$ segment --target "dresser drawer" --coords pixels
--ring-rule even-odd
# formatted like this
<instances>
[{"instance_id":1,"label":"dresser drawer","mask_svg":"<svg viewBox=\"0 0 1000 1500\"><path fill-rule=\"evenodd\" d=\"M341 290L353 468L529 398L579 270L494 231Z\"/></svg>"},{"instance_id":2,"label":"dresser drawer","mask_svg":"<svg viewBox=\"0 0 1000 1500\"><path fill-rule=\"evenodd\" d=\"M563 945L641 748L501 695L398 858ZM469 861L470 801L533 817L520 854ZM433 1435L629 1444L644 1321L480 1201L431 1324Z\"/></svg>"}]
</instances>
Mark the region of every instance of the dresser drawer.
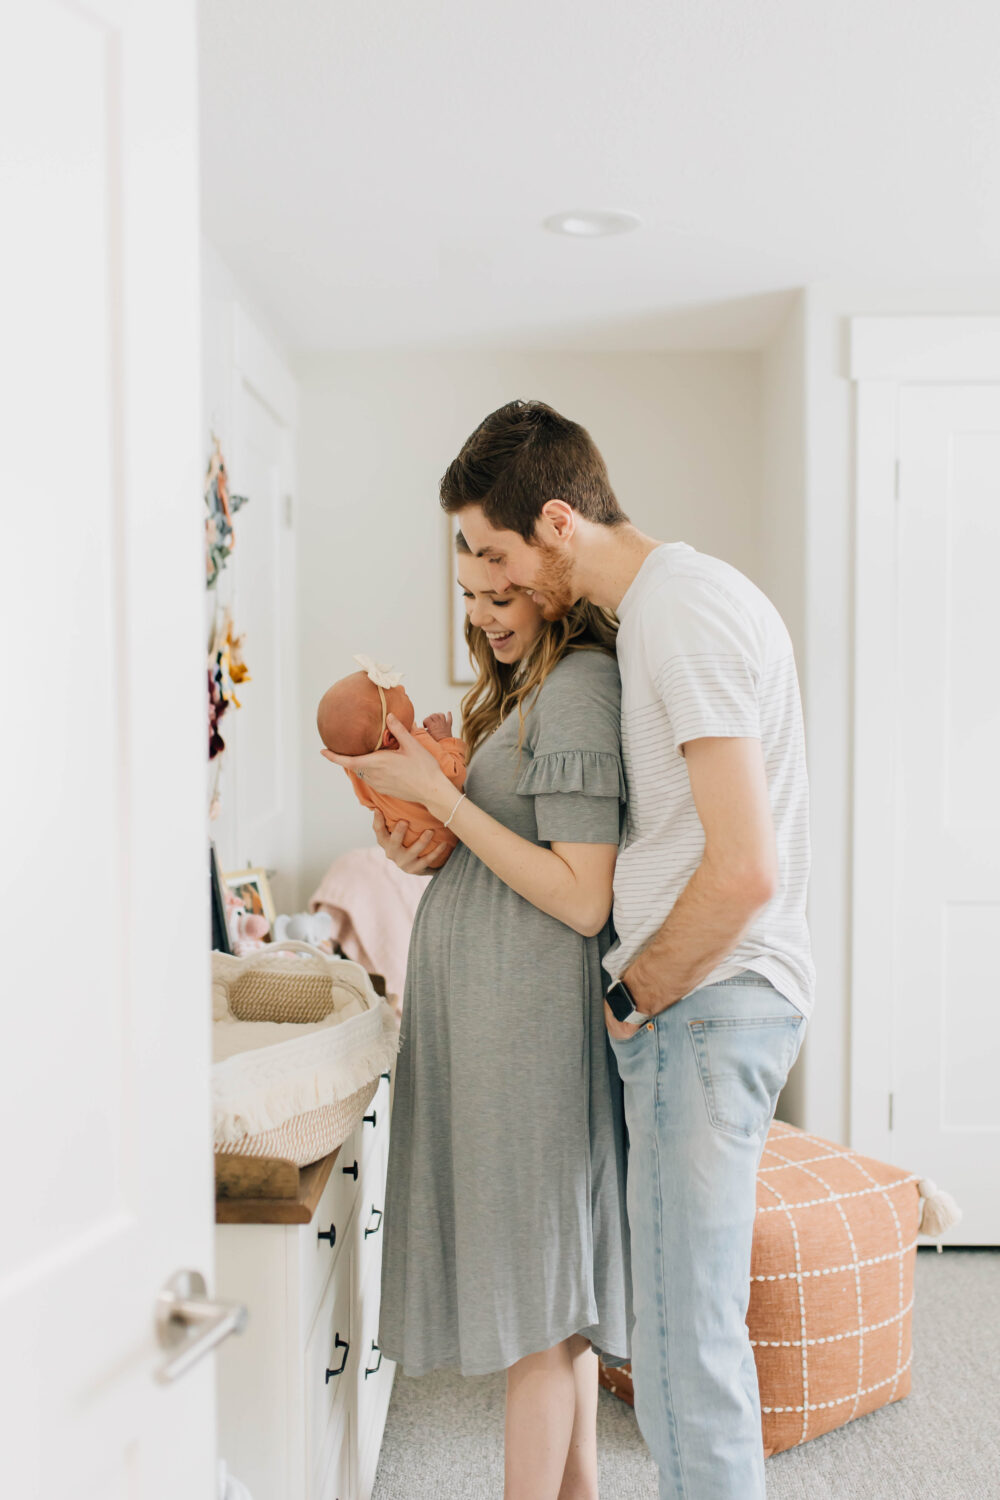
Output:
<instances>
[{"instance_id":1,"label":"dresser drawer","mask_svg":"<svg viewBox=\"0 0 1000 1500\"><path fill-rule=\"evenodd\" d=\"M307 1473L313 1473L320 1461L331 1420L336 1413L352 1404L347 1398L356 1384L361 1320L356 1314L350 1264L347 1256L342 1254L338 1259L322 1300L315 1324L305 1349L303 1368Z\"/></svg>"},{"instance_id":2,"label":"dresser drawer","mask_svg":"<svg viewBox=\"0 0 1000 1500\"><path fill-rule=\"evenodd\" d=\"M349 1230L352 1263L355 1287L359 1289L367 1284L374 1275L377 1298L385 1232L384 1218L386 1173L388 1146L387 1138L380 1138L374 1143L373 1150L364 1164L361 1180L361 1190L356 1213Z\"/></svg>"},{"instance_id":3,"label":"dresser drawer","mask_svg":"<svg viewBox=\"0 0 1000 1500\"><path fill-rule=\"evenodd\" d=\"M384 1149L388 1136L391 1105L391 1091L389 1079L383 1073L377 1091L365 1112L365 1116L357 1130L363 1170L369 1161L375 1159L379 1151Z\"/></svg>"},{"instance_id":4,"label":"dresser drawer","mask_svg":"<svg viewBox=\"0 0 1000 1500\"><path fill-rule=\"evenodd\" d=\"M308 1333L328 1279L346 1242L348 1228L361 1191L361 1171L356 1149L356 1135L352 1134L341 1148L311 1222L300 1229L297 1236L300 1284L300 1312L304 1334Z\"/></svg>"},{"instance_id":5,"label":"dresser drawer","mask_svg":"<svg viewBox=\"0 0 1000 1500\"><path fill-rule=\"evenodd\" d=\"M352 1481L353 1457L352 1453L353 1415L348 1402L342 1402L334 1411L323 1442L321 1451L313 1476L309 1500L356 1500L356 1488Z\"/></svg>"},{"instance_id":6,"label":"dresser drawer","mask_svg":"<svg viewBox=\"0 0 1000 1500\"><path fill-rule=\"evenodd\" d=\"M374 1263L368 1267L368 1276L363 1286L355 1291L355 1322L360 1328L359 1360L356 1370L356 1387L354 1411L354 1431L356 1460L355 1479L355 1500L370 1500L396 1366L385 1357L378 1343L379 1308L380 1304L379 1265Z\"/></svg>"}]
</instances>

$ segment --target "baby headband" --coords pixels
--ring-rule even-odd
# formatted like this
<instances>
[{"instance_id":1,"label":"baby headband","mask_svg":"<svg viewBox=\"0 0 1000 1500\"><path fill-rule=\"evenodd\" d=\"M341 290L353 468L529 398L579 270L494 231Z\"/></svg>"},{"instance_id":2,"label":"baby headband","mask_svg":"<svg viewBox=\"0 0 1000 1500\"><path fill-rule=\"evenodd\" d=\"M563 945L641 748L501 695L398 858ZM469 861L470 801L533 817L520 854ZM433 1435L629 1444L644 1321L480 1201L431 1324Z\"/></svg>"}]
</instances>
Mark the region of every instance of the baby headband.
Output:
<instances>
[{"instance_id":1,"label":"baby headband","mask_svg":"<svg viewBox=\"0 0 1000 1500\"><path fill-rule=\"evenodd\" d=\"M400 686L403 680L403 674L386 665L377 663L369 656L362 654L355 654L353 658L362 668L378 690L382 708L382 720L376 745L373 749L377 751L381 746L386 727L388 708L384 690Z\"/></svg>"}]
</instances>

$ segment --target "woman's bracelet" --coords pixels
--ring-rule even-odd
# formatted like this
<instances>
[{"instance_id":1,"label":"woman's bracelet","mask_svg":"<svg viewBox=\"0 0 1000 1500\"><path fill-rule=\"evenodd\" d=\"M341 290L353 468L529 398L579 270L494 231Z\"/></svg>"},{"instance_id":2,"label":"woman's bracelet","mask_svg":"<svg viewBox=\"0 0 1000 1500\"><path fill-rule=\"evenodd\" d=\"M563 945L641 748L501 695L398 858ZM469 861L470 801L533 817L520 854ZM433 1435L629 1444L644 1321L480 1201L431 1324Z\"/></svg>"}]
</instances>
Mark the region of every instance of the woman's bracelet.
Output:
<instances>
[{"instance_id":1,"label":"woman's bracelet","mask_svg":"<svg viewBox=\"0 0 1000 1500\"><path fill-rule=\"evenodd\" d=\"M466 797L466 793L463 791L460 795L447 819L442 824L443 828L448 828L457 810L461 803Z\"/></svg>"}]
</instances>

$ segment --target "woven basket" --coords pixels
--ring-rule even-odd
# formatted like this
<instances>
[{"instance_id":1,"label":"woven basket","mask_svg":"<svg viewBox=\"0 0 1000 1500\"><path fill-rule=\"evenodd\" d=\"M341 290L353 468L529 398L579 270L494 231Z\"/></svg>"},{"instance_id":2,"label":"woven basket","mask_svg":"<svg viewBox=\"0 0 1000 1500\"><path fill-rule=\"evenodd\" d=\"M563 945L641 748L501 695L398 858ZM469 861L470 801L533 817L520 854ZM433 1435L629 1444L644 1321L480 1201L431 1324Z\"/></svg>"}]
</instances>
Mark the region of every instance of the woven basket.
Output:
<instances>
[{"instance_id":1,"label":"woven basket","mask_svg":"<svg viewBox=\"0 0 1000 1500\"><path fill-rule=\"evenodd\" d=\"M376 994L365 971L359 965L331 958L306 944L290 942L241 959L213 954L213 1013L225 1042L224 1057L212 1068L216 1153L282 1159L302 1167L329 1154L343 1143L360 1122L377 1089L380 1074L391 1065L398 1046L398 1031L393 1013Z\"/></svg>"},{"instance_id":2,"label":"woven basket","mask_svg":"<svg viewBox=\"0 0 1000 1500\"><path fill-rule=\"evenodd\" d=\"M243 1021L265 1021L305 1023L318 1022L335 1010L355 999L365 1009L378 1000L367 972L358 963L332 958L314 946L297 940L284 940L241 959L216 952L212 956L213 1015L216 1020L230 1017Z\"/></svg>"},{"instance_id":3,"label":"woven basket","mask_svg":"<svg viewBox=\"0 0 1000 1500\"><path fill-rule=\"evenodd\" d=\"M321 1159L342 1145L361 1121L378 1088L380 1078L376 1079L342 1101L296 1116L274 1129L246 1135L231 1143L215 1144L215 1153L220 1154L287 1160L301 1167Z\"/></svg>"}]
</instances>

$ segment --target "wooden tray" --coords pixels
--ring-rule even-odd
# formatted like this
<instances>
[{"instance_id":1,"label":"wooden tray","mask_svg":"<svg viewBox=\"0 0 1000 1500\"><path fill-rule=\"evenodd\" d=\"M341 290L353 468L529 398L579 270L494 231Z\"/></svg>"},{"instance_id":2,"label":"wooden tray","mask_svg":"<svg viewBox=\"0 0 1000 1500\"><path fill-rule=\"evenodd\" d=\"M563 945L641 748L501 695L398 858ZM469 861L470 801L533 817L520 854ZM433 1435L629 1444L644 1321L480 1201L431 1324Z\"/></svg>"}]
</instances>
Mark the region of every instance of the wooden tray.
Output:
<instances>
[{"instance_id":1,"label":"wooden tray","mask_svg":"<svg viewBox=\"0 0 1000 1500\"><path fill-rule=\"evenodd\" d=\"M249 1157L217 1153L215 1157L216 1223L255 1223L302 1224L310 1222L339 1153L339 1148L320 1161L301 1168L287 1159Z\"/></svg>"}]
</instances>

